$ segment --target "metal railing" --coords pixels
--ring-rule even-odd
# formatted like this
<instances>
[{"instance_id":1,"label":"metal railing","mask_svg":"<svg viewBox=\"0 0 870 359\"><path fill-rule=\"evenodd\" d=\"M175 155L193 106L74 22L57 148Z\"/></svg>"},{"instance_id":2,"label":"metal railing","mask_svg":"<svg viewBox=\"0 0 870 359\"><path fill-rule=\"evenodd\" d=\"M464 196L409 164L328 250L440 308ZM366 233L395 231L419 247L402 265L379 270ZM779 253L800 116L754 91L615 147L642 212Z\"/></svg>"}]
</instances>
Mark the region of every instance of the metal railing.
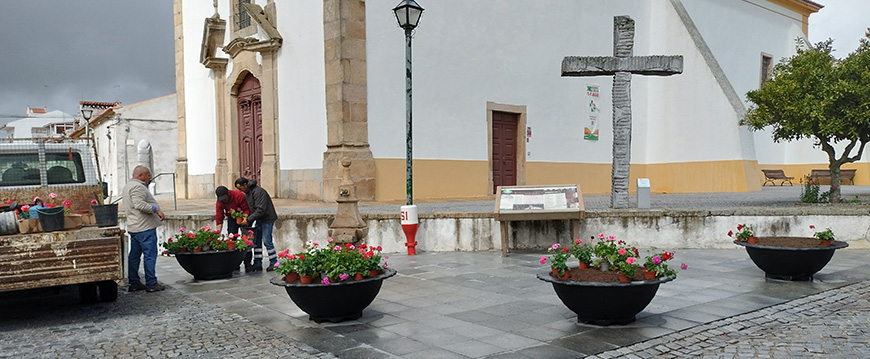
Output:
<instances>
[{"instance_id":1,"label":"metal railing","mask_svg":"<svg viewBox=\"0 0 870 359\"><path fill-rule=\"evenodd\" d=\"M157 178L163 175L171 175L172 177L172 190L174 206L174 210L177 210L177 206L176 185L176 174L173 172L169 172L167 173L159 173L156 175L152 177L152 182ZM156 187L155 190L156 192Z\"/></svg>"}]
</instances>

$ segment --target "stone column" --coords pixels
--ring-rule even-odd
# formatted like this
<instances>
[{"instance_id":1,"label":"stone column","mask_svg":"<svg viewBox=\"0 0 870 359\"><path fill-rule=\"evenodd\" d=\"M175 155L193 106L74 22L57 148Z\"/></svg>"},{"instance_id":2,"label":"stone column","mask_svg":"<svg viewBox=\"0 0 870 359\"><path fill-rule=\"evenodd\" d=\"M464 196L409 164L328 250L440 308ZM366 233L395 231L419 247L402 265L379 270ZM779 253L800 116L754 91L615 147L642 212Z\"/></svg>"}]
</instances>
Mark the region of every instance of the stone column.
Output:
<instances>
[{"instance_id":1,"label":"stone column","mask_svg":"<svg viewBox=\"0 0 870 359\"><path fill-rule=\"evenodd\" d=\"M341 158L348 157L353 163L351 176L357 187L357 198L364 200L374 200L375 172L373 156L369 147L367 129L367 104L365 3L360 0L324 0L324 34L327 120L328 140L323 162L323 201L333 201L338 199L342 173Z\"/></svg>"},{"instance_id":2,"label":"stone column","mask_svg":"<svg viewBox=\"0 0 870 359\"><path fill-rule=\"evenodd\" d=\"M228 160L228 142L226 129L228 125L227 114L225 110L226 104L226 69L228 60L221 58L212 58L207 61L206 66L213 71L214 75L215 101L215 112L217 133L216 150L216 160L214 180L215 187L221 185L227 185L226 179L229 177Z\"/></svg>"},{"instance_id":3,"label":"stone column","mask_svg":"<svg viewBox=\"0 0 870 359\"><path fill-rule=\"evenodd\" d=\"M174 20L175 48L176 89L177 99L177 144L178 154L175 168L176 178L176 197L181 198L189 198L188 183L188 172L186 144L185 96L184 85L184 56L182 2L181 0L173 1Z\"/></svg>"},{"instance_id":4,"label":"stone column","mask_svg":"<svg viewBox=\"0 0 870 359\"><path fill-rule=\"evenodd\" d=\"M276 60L277 54L276 49L261 51L263 60L262 69L262 79L260 77L262 109L263 160L260 170L260 186L267 190L272 196L279 196L279 185L278 128L278 100Z\"/></svg>"}]
</instances>

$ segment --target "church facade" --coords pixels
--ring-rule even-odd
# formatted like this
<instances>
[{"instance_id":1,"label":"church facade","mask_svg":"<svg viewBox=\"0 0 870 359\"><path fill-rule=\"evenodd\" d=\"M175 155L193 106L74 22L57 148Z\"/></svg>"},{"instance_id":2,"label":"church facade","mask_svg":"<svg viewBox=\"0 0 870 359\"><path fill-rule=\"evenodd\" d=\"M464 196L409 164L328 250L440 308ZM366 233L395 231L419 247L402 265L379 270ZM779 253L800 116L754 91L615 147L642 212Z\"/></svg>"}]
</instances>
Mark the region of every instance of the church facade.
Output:
<instances>
[{"instance_id":1,"label":"church facade","mask_svg":"<svg viewBox=\"0 0 870 359\"><path fill-rule=\"evenodd\" d=\"M776 145L766 132L752 133L737 123L747 108L745 93L760 86L776 62L795 53L796 39L806 39L808 17L822 6L809 0L651 0L612 1L590 0L483 1L441 0L419 3L426 9L413 36L413 170L415 199L486 198L500 185L580 184L586 194L610 194L613 133L612 76L562 77L560 70L565 56L613 56L614 16L628 15L636 22L633 56L682 55L683 73L665 77L632 75L630 88L632 117L630 183L632 192L636 178L648 178L653 193L758 191L763 181L760 168L781 168L795 178L814 168L826 168L826 157L808 141ZM340 158L350 157L358 196L363 200L398 201L405 198L405 37L392 12L396 0L327 0L317 1L227 0L205 1L175 0L178 125L178 157L176 171L181 198L212 197L214 186L231 184L237 176L256 178L275 197L334 201L341 175ZM859 184L870 168L855 177Z\"/></svg>"}]
</instances>

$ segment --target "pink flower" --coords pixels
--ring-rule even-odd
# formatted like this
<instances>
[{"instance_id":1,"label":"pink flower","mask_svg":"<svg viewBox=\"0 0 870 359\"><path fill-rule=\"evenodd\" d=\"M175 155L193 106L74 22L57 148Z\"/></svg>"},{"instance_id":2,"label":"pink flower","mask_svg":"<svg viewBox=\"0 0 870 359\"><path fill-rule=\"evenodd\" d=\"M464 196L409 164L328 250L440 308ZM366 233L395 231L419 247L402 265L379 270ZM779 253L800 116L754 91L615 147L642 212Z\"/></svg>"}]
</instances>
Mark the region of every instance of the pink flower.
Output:
<instances>
[{"instance_id":1,"label":"pink flower","mask_svg":"<svg viewBox=\"0 0 870 359\"><path fill-rule=\"evenodd\" d=\"M619 255L625 255L627 251L625 248L620 248L618 251Z\"/></svg>"},{"instance_id":2,"label":"pink flower","mask_svg":"<svg viewBox=\"0 0 870 359\"><path fill-rule=\"evenodd\" d=\"M546 256L542 256L539 261L541 265L542 264L545 264L546 262Z\"/></svg>"},{"instance_id":3,"label":"pink flower","mask_svg":"<svg viewBox=\"0 0 870 359\"><path fill-rule=\"evenodd\" d=\"M602 233L600 233L598 237L600 238L598 239L604 239L605 237L606 236Z\"/></svg>"},{"instance_id":4,"label":"pink flower","mask_svg":"<svg viewBox=\"0 0 870 359\"><path fill-rule=\"evenodd\" d=\"M312 243L315 248L317 248L319 245L317 241L315 241Z\"/></svg>"},{"instance_id":5,"label":"pink flower","mask_svg":"<svg viewBox=\"0 0 870 359\"><path fill-rule=\"evenodd\" d=\"M333 250L336 251L340 251L341 249L341 247L337 245L334 248L333 246Z\"/></svg>"},{"instance_id":6,"label":"pink flower","mask_svg":"<svg viewBox=\"0 0 870 359\"><path fill-rule=\"evenodd\" d=\"M661 263L661 259L660 256L657 255L652 258L652 262L656 264L660 264Z\"/></svg>"},{"instance_id":7,"label":"pink flower","mask_svg":"<svg viewBox=\"0 0 870 359\"><path fill-rule=\"evenodd\" d=\"M91 201L91 205L97 205L98 203L96 199L92 199Z\"/></svg>"},{"instance_id":8,"label":"pink flower","mask_svg":"<svg viewBox=\"0 0 870 359\"><path fill-rule=\"evenodd\" d=\"M328 277L324 277L321 281L321 283L325 285L329 285L330 283L329 279Z\"/></svg>"},{"instance_id":9,"label":"pink flower","mask_svg":"<svg viewBox=\"0 0 870 359\"><path fill-rule=\"evenodd\" d=\"M684 263L681 264L681 269L685 270L687 269L687 265Z\"/></svg>"},{"instance_id":10,"label":"pink flower","mask_svg":"<svg viewBox=\"0 0 870 359\"><path fill-rule=\"evenodd\" d=\"M615 240L615 236L611 235L607 238L612 241Z\"/></svg>"},{"instance_id":11,"label":"pink flower","mask_svg":"<svg viewBox=\"0 0 870 359\"><path fill-rule=\"evenodd\" d=\"M574 240L574 243L577 244L581 244L582 242L582 240L578 238Z\"/></svg>"},{"instance_id":12,"label":"pink flower","mask_svg":"<svg viewBox=\"0 0 870 359\"><path fill-rule=\"evenodd\" d=\"M245 244L248 246L252 246L254 243L249 240L245 240Z\"/></svg>"},{"instance_id":13,"label":"pink flower","mask_svg":"<svg viewBox=\"0 0 870 359\"><path fill-rule=\"evenodd\" d=\"M184 226L183 228L182 226L179 230L179 232L184 232L185 230Z\"/></svg>"},{"instance_id":14,"label":"pink flower","mask_svg":"<svg viewBox=\"0 0 870 359\"><path fill-rule=\"evenodd\" d=\"M332 239L331 237L327 239L328 242L332 242L333 241L333 237Z\"/></svg>"},{"instance_id":15,"label":"pink flower","mask_svg":"<svg viewBox=\"0 0 870 359\"><path fill-rule=\"evenodd\" d=\"M558 243L554 243L551 248L554 249L554 250L559 248L560 246L560 244Z\"/></svg>"},{"instance_id":16,"label":"pink flower","mask_svg":"<svg viewBox=\"0 0 870 359\"><path fill-rule=\"evenodd\" d=\"M634 263L636 259L633 257L629 257L626 259L626 263L628 264L632 264Z\"/></svg>"},{"instance_id":17,"label":"pink flower","mask_svg":"<svg viewBox=\"0 0 870 359\"><path fill-rule=\"evenodd\" d=\"M274 265L275 268L278 268L280 265L277 261Z\"/></svg>"},{"instance_id":18,"label":"pink flower","mask_svg":"<svg viewBox=\"0 0 870 359\"><path fill-rule=\"evenodd\" d=\"M340 273L342 274L339 274L339 277L341 281L347 280L346 279L350 276L344 273Z\"/></svg>"},{"instance_id":19,"label":"pink flower","mask_svg":"<svg viewBox=\"0 0 870 359\"><path fill-rule=\"evenodd\" d=\"M57 194L53 193L50 193L49 195L50 199L55 199L57 198Z\"/></svg>"}]
</instances>

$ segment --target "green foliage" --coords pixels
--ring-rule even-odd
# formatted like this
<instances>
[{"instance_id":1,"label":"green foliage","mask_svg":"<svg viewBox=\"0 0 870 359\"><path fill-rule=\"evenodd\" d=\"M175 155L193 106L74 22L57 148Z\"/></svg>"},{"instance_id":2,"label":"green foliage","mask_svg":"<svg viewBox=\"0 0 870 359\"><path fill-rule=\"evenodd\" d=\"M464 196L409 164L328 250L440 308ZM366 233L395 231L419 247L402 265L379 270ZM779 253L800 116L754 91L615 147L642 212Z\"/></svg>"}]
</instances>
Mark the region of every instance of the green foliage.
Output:
<instances>
[{"instance_id":1,"label":"green foliage","mask_svg":"<svg viewBox=\"0 0 870 359\"><path fill-rule=\"evenodd\" d=\"M581 262L588 264L592 262L593 253L593 249L591 246L584 244L581 239L577 238L572 245L571 254Z\"/></svg>"},{"instance_id":2,"label":"green foliage","mask_svg":"<svg viewBox=\"0 0 870 359\"><path fill-rule=\"evenodd\" d=\"M798 48L797 54L782 61L774 67L772 78L761 89L747 92L747 99L753 103L740 123L756 131L770 126L774 142L811 139L827 154L832 172L832 190L829 198L833 202L839 202L839 168L842 164L860 160L865 144L870 141L870 30L858 49L839 61L832 56L832 40L821 42L808 49ZM841 141L846 143L838 157L834 145Z\"/></svg>"},{"instance_id":3,"label":"green foliage","mask_svg":"<svg viewBox=\"0 0 870 359\"><path fill-rule=\"evenodd\" d=\"M805 183L802 189L800 200L801 203L823 203L829 201L830 191L820 192L820 187L813 180L808 177L806 177Z\"/></svg>"}]
</instances>

